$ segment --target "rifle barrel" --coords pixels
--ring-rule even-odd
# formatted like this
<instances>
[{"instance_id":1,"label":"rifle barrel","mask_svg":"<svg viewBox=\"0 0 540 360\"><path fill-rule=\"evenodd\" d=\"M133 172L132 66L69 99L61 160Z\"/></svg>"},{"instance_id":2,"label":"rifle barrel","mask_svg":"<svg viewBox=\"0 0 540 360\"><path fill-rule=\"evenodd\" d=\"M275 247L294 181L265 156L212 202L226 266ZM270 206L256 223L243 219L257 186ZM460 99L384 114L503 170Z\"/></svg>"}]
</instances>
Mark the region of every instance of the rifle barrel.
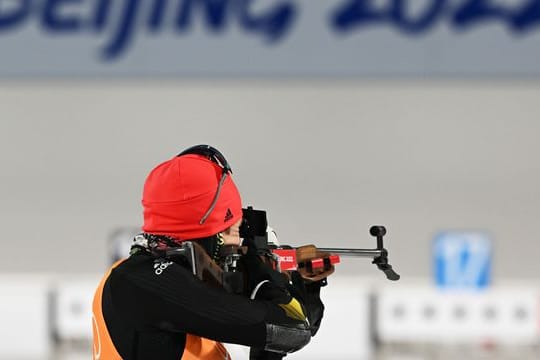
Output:
<instances>
[{"instance_id":1,"label":"rifle barrel","mask_svg":"<svg viewBox=\"0 0 540 360\"><path fill-rule=\"evenodd\" d=\"M382 249L362 249L340 248L317 248L321 251L348 257L369 257L374 258L382 255Z\"/></svg>"}]
</instances>

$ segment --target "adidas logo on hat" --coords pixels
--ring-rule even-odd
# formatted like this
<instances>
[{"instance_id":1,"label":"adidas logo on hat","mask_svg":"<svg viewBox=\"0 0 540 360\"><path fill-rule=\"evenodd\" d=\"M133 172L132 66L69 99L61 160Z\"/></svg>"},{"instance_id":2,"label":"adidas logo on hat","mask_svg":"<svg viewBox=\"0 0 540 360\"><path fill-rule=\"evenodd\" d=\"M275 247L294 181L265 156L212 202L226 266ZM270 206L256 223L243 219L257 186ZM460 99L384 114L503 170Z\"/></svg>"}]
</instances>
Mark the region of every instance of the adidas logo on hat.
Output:
<instances>
[{"instance_id":1,"label":"adidas logo on hat","mask_svg":"<svg viewBox=\"0 0 540 360\"><path fill-rule=\"evenodd\" d=\"M224 220L224 222L226 222L232 219L233 217L233 215L230 209L228 207Z\"/></svg>"}]
</instances>

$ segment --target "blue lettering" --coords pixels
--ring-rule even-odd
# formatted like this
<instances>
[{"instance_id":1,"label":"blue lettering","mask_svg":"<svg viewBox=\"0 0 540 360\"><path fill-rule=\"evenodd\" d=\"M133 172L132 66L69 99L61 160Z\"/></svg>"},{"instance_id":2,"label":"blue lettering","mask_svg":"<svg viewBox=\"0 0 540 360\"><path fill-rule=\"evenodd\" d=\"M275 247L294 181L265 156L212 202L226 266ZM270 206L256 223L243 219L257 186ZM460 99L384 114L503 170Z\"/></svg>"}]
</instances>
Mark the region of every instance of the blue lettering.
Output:
<instances>
[{"instance_id":1,"label":"blue lettering","mask_svg":"<svg viewBox=\"0 0 540 360\"><path fill-rule=\"evenodd\" d=\"M261 14L255 15L250 12L250 6L254 0L186 0L181 3L176 21L176 27L178 31L184 31L190 28L193 17L193 7L197 5L204 8L204 13L207 27L214 31L222 31L226 24L228 11L236 10L240 25L246 30L263 34L268 41L275 41L279 39L286 33L295 17L296 9L292 4L283 2L276 5L265 13Z\"/></svg>"},{"instance_id":2,"label":"blue lettering","mask_svg":"<svg viewBox=\"0 0 540 360\"><path fill-rule=\"evenodd\" d=\"M332 15L332 24L335 29L339 31L349 31L354 28L362 25L366 25L376 23L380 23L386 20L387 16L386 12L382 12L374 8L372 1L368 0L351 0L341 5Z\"/></svg>"},{"instance_id":3,"label":"blue lettering","mask_svg":"<svg viewBox=\"0 0 540 360\"><path fill-rule=\"evenodd\" d=\"M69 3L80 3L81 0L48 0L45 4L43 12L42 22L42 26L50 30L57 31L71 31L80 29L81 23L81 19L73 15L70 17L66 16L62 17L60 13L63 5L69 5Z\"/></svg>"},{"instance_id":4,"label":"blue lettering","mask_svg":"<svg viewBox=\"0 0 540 360\"><path fill-rule=\"evenodd\" d=\"M402 31L410 33L419 33L427 30L435 24L435 22L443 12L446 4L446 0L433 0L421 14L414 19L407 15L408 0L389 0L388 8L376 9L372 0L353 0L346 3L335 12L332 17L332 24L335 29L339 31L348 31L357 26L388 22L394 25Z\"/></svg>"},{"instance_id":5,"label":"blue lettering","mask_svg":"<svg viewBox=\"0 0 540 360\"><path fill-rule=\"evenodd\" d=\"M10 12L6 12L2 11L2 7L0 7L0 31L9 29L20 24L27 16L29 13L30 8L30 4L29 0L20 0L18 3L18 7Z\"/></svg>"},{"instance_id":6,"label":"blue lettering","mask_svg":"<svg viewBox=\"0 0 540 360\"><path fill-rule=\"evenodd\" d=\"M176 21L176 27L179 32L190 28L191 24L191 20L193 17L193 10L194 6L199 6L204 8L204 13L207 27L214 31L220 31L224 30L226 10L229 4L229 0L184 0L181 4Z\"/></svg>"},{"instance_id":7,"label":"blue lettering","mask_svg":"<svg viewBox=\"0 0 540 360\"><path fill-rule=\"evenodd\" d=\"M411 33L416 33L428 30L434 23L443 10L447 0L434 0L432 3L418 19L408 19L405 14L406 10L406 0L393 0L393 5L390 12L391 20L402 30Z\"/></svg>"},{"instance_id":8,"label":"blue lettering","mask_svg":"<svg viewBox=\"0 0 540 360\"><path fill-rule=\"evenodd\" d=\"M97 4L95 8L95 11L91 25L97 31L102 31L105 26L107 22L109 16L111 4L110 0L96 0Z\"/></svg>"},{"instance_id":9,"label":"blue lettering","mask_svg":"<svg viewBox=\"0 0 540 360\"><path fill-rule=\"evenodd\" d=\"M407 5L414 2L411 0L388 0L387 8L375 8L374 0L348 0L337 8L333 13L331 19L331 25L336 31L345 32L361 26L382 23L389 23L406 33L419 33L427 30L434 26L437 20L443 15L450 16L452 26L457 29L465 29L481 22L490 21L499 21L509 26L516 31L525 31L540 24L540 0L529 0L525 6L518 11L513 11L500 5L495 4L493 0L466 0L455 8L449 9L449 0L433 0L420 15L413 19L406 15Z\"/></svg>"},{"instance_id":10,"label":"blue lettering","mask_svg":"<svg viewBox=\"0 0 540 360\"><path fill-rule=\"evenodd\" d=\"M523 8L521 12L514 17L513 22L513 28L517 31L526 31L535 26L540 25L540 0L530 0Z\"/></svg>"},{"instance_id":11,"label":"blue lettering","mask_svg":"<svg viewBox=\"0 0 540 360\"><path fill-rule=\"evenodd\" d=\"M118 27L109 44L104 48L104 57L107 59L111 59L119 55L123 51L125 50L133 38L135 30L136 21L140 8L140 0L125 0L121 18Z\"/></svg>"},{"instance_id":12,"label":"blue lettering","mask_svg":"<svg viewBox=\"0 0 540 360\"><path fill-rule=\"evenodd\" d=\"M181 31L185 30L190 27L191 23L191 10L192 6L191 1L185 1L180 4L178 14L176 20L176 29L177 31Z\"/></svg>"},{"instance_id":13,"label":"blue lettering","mask_svg":"<svg viewBox=\"0 0 540 360\"><path fill-rule=\"evenodd\" d=\"M497 19L509 22L511 21L512 14L506 9L490 4L490 0L470 0L454 13L453 20L454 27L462 28L470 26L481 21L492 20L497 20Z\"/></svg>"},{"instance_id":14,"label":"blue lettering","mask_svg":"<svg viewBox=\"0 0 540 360\"><path fill-rule=\"evenodd\" d=\"M236 20L236 24L248 33L257 34L269 42L275 42L281 39L291 27L297 15L296 5L291 0L279 0L265 9L256 12L251 9L256 0L91 0L17 0L12 7L0 7L0 31L17 25L30 15L32 10L40 11L41 26L48 31L56 32L73 33L84 29L98 34L109 34L101 53L105 60L115 59L128 49L136 37L139 30L154 33L162 30L168 21L171 8L176 12L172 25L176 31L188 31L200 13L203 22L210 31L223 32L232 20ZM76 4L79 10L86 9L85 2L89 3L90 11L87 17L73 11Z\"/></svg>"},{"instance_id":15,"label":"blue lettering","mask_svg":"<svg viewBox=\"0 0 540 360\"><path fill-rule=\"evenodd\" d=\"M240 21L245 29L259 32L265 35L267 40L270 42L275 42L282 38L286 32L290 29L291 25L295 18L297 12L295 7L290 3L283 3L277 4L274 8L269 10L267 13L256 16L250 13L248 9L252 0L241 0L242 5L240 16Z\"/></svg>"},{"instance_id":16,"label":"blue lettering","mask_svg":"<svg viewBox=\"0 0 540 360\"><path fill-rule=\"evenodd\" d=\"M154 4L148 21L148 25L149 29L153 32L160 30L163 24L164 17L167 3L167 0L154 0Z\"/></svg>"}]
</instances>

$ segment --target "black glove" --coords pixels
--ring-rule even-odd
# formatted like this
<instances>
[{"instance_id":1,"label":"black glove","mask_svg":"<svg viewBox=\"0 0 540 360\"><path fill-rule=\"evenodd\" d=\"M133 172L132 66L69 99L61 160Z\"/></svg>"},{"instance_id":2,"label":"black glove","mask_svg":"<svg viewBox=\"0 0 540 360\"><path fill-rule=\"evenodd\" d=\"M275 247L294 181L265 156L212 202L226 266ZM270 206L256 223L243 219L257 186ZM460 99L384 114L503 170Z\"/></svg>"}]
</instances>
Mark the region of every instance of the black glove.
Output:
<instances>
[{"instance_id":1,"label":"black glove","mask_svg":"<svg viewBox=\"0 0 540 360\"><path fill-rule=\"evenodd\" d=\"M302 314L299 314L289 307L293 299L288 290L289 284L288 279L285 275L274 270L268 265L263 262L259 255L253 252L247 254L242 257L241 261L246 280L246 295L251 298L258 300L268 301L280 305L286 311L288 316L290 316L296 320L305 320L305 313L302 308ZM257 348L251 347L249 360L282 360L287 354L267 351L262 348Z\"/></svg>"},{"instance_id":2,"label":"black glove","mask_svg":"<svg viewBox=\"0 0 540 360\"><path fill-rule=\"evenodd\" d=\"M314 282L308 282L304 280L298 272L291 272L291 284L287 287L292 296L293 296L301 301L307 313L307 317L309 322L312 336L316 334L320 326L324 313L324 305L320 298L320 287L326 285L326 279Z\"/></svg>"},{"instance_id":3,"label":"black glove","mask_svg":"<svg viewBox=\"0 0 540 360\"><path fill-rule=\"evenodd\" d=\"M316 334L320 326L324 313L324 305L320 298L320 288L326 284L326 279L315 282L306 282L297 271L290 272L291 281L289 281L287 276L273 269L262 261L259 255L250 251L242 257L242 263L246 274L247 290L246 295L251 297L256 289L254 298L261 300L266 300L281 304L287 304L293 297L299 300L303 307L310 325L312 336Z\"/></svg>"},{"instance_id":4,"label":"black glove","mask_svg":"<svg viewBox=\"0 0 540 360\"><path fill-rule=\"evenodd\" d=\"M282 292L287 293L288 279L284 274L272 269L269 265L264 263L259 255L254 252L248 252L246 255L242 256L241 261L242 268L245 274L246 284L245 289L245 293L249 298L255 290L259 291L263 284L271 283L271 285L265 285L266 291L270 291L267 296L257 295L258 299L271 300L270 296L278 294L278 289L281 289Z\"/></svg>"}]
</instances>

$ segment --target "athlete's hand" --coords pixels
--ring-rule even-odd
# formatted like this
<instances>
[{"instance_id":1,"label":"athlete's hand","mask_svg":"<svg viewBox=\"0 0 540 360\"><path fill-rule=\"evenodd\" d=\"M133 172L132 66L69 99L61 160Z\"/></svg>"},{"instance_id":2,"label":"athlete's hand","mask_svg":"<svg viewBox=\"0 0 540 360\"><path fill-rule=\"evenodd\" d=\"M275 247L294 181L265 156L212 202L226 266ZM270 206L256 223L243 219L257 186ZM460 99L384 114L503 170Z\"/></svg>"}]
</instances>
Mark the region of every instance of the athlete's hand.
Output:
<instances>
[{"instance_id":1,"label":"athlete's hand","mask_svg":"<svg viewBox=\"0 0 540 360\"><path fill-rule=\"evenodd\" d=\"M260 256L253 252L249 252L241 258L242 267L245 274L247 286L246 295L251 296L254 290L262 286L262 283L271 283L273 287L282 288L285 292L288 285L288 279L286 275L274 270L268 265L264 263Z\"/></svg>"}]
</instances>

